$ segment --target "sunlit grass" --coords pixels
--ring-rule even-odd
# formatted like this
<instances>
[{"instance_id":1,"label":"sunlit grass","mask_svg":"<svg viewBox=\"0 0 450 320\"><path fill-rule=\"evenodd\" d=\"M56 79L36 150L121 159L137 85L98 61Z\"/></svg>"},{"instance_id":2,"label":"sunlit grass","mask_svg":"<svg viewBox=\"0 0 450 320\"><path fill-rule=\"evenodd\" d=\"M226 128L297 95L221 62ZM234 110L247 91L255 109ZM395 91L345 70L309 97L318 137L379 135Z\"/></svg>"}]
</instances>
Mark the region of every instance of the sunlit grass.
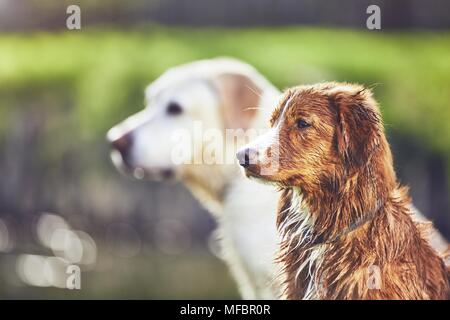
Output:
<instances>
[{"instance_id":1,"label":"sunlit grass","mask_svg":"<svg viewBox=\"0 0 450 320\"><path fill-rule=\"evenodd\" d=\"M86 137L101 135L113 123L142 107L144 87L169 67L191 60L225 55L241 58L253 64L274 83L281 88L297 84L329 80L352 81L375 86L376 96L381 103L386 123L407 134L412 135L432 149L450 156L450 90L450 33L395 33L301 28L239 29L212 29L207 30L163 28L155 26L131 30L89 29L73 32L0 35L0 103L2 116L9 108L22 106L21 101L38 97L47 92L65 96L75 122L79 125Z\"/></svg>"}]
</instances>

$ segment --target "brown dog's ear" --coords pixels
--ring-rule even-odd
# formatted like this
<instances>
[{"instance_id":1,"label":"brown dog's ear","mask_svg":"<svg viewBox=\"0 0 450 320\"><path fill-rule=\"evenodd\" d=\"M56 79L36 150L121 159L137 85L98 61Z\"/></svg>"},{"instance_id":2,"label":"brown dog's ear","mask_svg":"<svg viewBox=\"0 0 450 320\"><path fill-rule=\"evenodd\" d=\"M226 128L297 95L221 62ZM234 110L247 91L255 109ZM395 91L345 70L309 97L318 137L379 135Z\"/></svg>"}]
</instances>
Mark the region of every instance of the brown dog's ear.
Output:
<instances>
[{"instance_id":1,"label":"brown dog's ear","mask_svg":"<svg viewBox=\"0 0 450 320\"><path fill-rule=\"evenodd\" d=\"M257 112L257 108L259 104L261 89L250 79L244 75L228 73L230 74L221 74L213 79L213 83L217 89L221 104L221 110L225 125L225 128L236 129L248 129L252 120Z\"/></svg>"},{"instance_id":2,"label":"brown dog's ear","mask_svg":"<svg viewBox=\"0 0 450 320\"><path fill-rule=\"evenodd\" d=\"M372 98L372 94L370 90L355 86L355 87L346 88L346 90L338 90L328 97L331 107L335 109L337 113L337 123L336 136L337 150L349 168L357 167L365 164L369 161L374 150L379 146L382 133L382 125L380 115L376 101Z\"/></svg>"}]
</instances>

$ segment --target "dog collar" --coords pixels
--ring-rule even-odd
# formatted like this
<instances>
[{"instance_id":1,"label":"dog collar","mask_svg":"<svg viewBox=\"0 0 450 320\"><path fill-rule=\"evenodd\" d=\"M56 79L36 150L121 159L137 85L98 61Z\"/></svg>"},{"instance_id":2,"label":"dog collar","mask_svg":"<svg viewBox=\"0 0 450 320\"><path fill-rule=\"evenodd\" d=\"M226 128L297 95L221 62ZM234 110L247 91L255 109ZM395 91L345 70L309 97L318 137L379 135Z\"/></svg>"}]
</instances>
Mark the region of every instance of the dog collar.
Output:
<instances>
[{"instance_id":1,"label":"dog collar","mask_svg":"<svg viewBox=\"0 0 450 320\"><path fill-rule=\"evenodd\" d=\"M358 219L353 223L352 223L341 232L334 236L329 239L325 240L323 239L323 235L320 235L314 239L315 240L311 242L311 247L320 245L325 244L330 244L335 242L341 238L342 236L346 235L355 230L361 227L373 219L380 208L382 207L383 203L379 201L377 201L377 203L376 208L369 213L369 214L362 217Z\"/></svg>"}]
</instances>

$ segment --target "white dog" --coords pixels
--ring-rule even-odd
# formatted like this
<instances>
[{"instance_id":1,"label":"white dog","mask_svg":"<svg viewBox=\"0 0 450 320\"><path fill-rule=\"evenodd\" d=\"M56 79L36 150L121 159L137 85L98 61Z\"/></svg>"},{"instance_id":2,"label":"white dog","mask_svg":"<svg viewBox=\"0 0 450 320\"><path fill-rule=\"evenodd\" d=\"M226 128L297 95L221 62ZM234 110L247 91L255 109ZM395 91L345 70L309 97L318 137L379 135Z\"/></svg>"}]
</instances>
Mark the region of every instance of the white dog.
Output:
<instances>
[{"instance_id":1,"label":"white dog","mask_svg":"<svg viewBox=\"0 0 450 320\"><path fill-rule=\"evenodd\" d=\"M241 175L235 157L235 150L247 142L241 139L236 144L236 135L221 134L227 129L244 129L267 128L270 114L281 93L250 65L233 59L219 58L210 60L199 61L176 67L168 71L146 88L146 100L147 108L108 131L108 138L115 149L112 154L113 161L122 171L132 174L137 178L166 179L177 179L182 181L199 201L209 210L216 219L221 240L222 255L238 284L242 297L246 299L269 299L278 298L281 290L275 279L276 271L274 260L279 240L275 222L275 217L278 195L274 187L252 182ZM218 137L223 153L211 161L205 158L205 150L211 147L211 137ZM180 146L185 152L175 152Z\"/></svg>"},{"instance_id":2,"label":"white dog","mask_svg":"<svg viewBox=\"0 0 450 320\"><path fill-rule=\"evenodd\" d=\"M112 156L115 163L121 170L132 174L138 178L165 179L180 179L199 201L208 209L217 220L222 255L238 284L243 299L270 299L279 296L273 281L275 271L274 258L278 242L278 237L275 225L275 213L277 202L277 194L274 188L250 181L241 175L235 157L235 150L246 141L236 142L236 136L221 135L224 153L220 161L205 162L201 155L210 144L205 137L209 133L227 129L267 128L271 109L281 93L251 66L236 60L225 58L200 61L176 67L166 72L146 89L147 108L108 131L108 138L116 149ZM174 150L181 141L173 139L180 135L187 139L182 144L190 149L175 162ZM200 125L204 135L198 134Z\"/></svg>"}]
</instances>

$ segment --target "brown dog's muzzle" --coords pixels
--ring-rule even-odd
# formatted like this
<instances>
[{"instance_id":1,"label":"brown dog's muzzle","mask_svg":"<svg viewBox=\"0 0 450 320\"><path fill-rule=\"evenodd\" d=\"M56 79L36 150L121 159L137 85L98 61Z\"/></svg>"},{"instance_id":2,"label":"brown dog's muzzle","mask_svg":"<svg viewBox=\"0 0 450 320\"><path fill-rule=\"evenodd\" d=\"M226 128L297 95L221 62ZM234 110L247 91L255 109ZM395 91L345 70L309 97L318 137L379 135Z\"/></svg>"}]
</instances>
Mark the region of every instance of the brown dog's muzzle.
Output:
<instances>
[{"instance_id":1,"label":"brown dog's muzzle","mask_svg":"<svg viewBox=\"0 0 450 320\"><path fill-rule=\"evenodd\" d=\"M239 163L245 170L247 172L251 174L259 174L259 166L258 161L259 151L255 149L246 147L239 149L236 155L237 158Z\"/></svg>"}]
</instances>

